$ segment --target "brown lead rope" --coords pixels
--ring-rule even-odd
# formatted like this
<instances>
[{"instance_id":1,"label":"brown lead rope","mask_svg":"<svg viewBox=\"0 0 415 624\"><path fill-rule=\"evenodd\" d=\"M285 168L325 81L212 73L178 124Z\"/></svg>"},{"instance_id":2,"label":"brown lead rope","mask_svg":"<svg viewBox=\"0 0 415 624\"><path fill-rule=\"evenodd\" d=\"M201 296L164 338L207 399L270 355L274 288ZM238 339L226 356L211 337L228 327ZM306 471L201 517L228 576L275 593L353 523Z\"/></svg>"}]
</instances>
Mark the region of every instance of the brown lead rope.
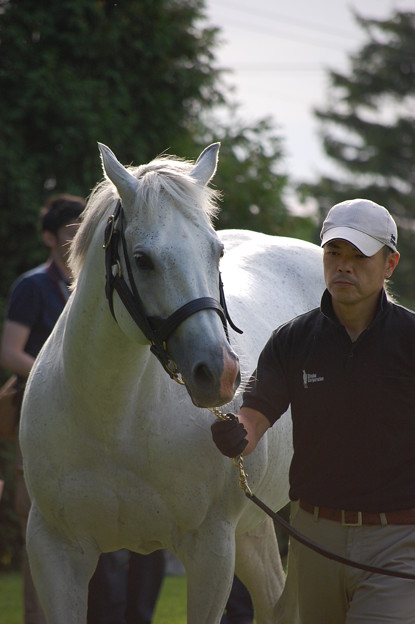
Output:
<instances>
[{"instance_id":1,"label":"brown lead rope","mask_svg":"<svg viewBox=\"0 0 415 624\"><path fill-rule=\"evenodd\" d=\"M292 527L290 523L277 513L272 510L252 493L247 480L248 475L244 470L242 454L232 459L233 464L238 468L239 474L239 485L247 497L251 500L269 516L275 521L294 539L312 550L325 557L351 567L378 574L410 580L415 580L415 575L408 573L367 565L341 556L327 550ZM210 408L210 410L219 420L228 420L229 418L218 408Z\"/></svg>"}]
</instances>

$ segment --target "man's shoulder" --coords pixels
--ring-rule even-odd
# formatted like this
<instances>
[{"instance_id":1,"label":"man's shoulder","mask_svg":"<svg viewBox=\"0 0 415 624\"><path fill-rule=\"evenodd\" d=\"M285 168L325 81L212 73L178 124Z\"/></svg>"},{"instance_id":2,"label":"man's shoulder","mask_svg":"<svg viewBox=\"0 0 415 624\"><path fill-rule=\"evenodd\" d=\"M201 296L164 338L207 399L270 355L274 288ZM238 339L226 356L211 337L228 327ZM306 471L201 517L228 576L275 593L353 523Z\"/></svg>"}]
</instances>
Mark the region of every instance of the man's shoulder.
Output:
<instances>
[{"instance_id":1,"label":"man's shoulder","mask_svg":"<svg viewBox=\"0 0 415 624\"><path fill-rule=\"evenodd\" d=\"M47 267L47 263L43 263L25 272L18 277L13 284L12 289L13 289L20 284L24 284L31 283L41 282L49 278Z\"/></svg>"},{"instance_id":2,"label":"man's shoulder","mask_svg":"<svg viewBox=\"0 0 415 624\"><path fill-rule=\"evenodd\" d=\"M276 328L272 334L273 341L288 343L307 340L313 336L316 330L321 324L323 315L319 306L308 311L298 315Z\"/></svg>"},{"instance_id":3,"label":"man's shoulder","mask_svg":"<svg viewBox=\"0 0 415 624\"><path fill-rule=\"evenodd\" d=\"M388 301L388 305L389 309L392 314L392 318L398 323L405 322L412 324L415 323L415 311L402 305L395 302Z\"/></svg>"},{"instance_id":4,"label":"man's shoulder","mask_svg":"<svg viewBox=\"0 0 415 624\"><path fill-rule=\"evenodd\" d=\"M19 279L42 279L45 277L44 276L48 275L48 267L47 263L43 263L27 271L21 275Z\"/></svg>"},{"instance_id":5,"label":"man's shoulder","mask_svg":"<svg viewBox=\"0 0 415 624\"><path fill-rule=\"evenodd\" d=\"M49 288L50 279L47 268L47 264L43 264L27 271L19 276L12 285L10 291L10 299L13 301L16 297L20 298L26 294L31 297L30 293L41 292L44 290Z\"/></svg>"},{"instance_id":6,"label":"man's shoulder","mask_svg":"<svg viewBox=\"0 0 415 624\"><path fill-rule=\"evenodd\" d=\"M320 320L321 316L322 316L320 307L316 307L312 309L296 316L291 319L285 323L279 326L275 331L281 331L300 330L307 327L311 324L313 324Z\"/></svg>"}]
</instances>

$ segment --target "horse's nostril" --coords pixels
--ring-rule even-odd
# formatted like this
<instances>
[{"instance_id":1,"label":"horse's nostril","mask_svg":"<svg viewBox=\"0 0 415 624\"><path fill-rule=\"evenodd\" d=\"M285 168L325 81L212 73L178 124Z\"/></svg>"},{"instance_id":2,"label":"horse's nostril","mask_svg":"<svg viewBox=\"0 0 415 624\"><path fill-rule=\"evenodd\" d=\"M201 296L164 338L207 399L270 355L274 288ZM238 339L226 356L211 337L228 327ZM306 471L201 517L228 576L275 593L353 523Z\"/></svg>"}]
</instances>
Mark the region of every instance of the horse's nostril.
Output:
<instances>
[{"instance_id":1,"label":"horse's nostril","mask_svg":"<svg viewBox=\"0 0 415 624\"><path fill-rule=\"evenodd\" d=\"M204 363L200 363L194 367L193 376L194 374L194 380L197 385L201 388L209 389L215 387L215 378L212 372L208 366Z\"/></svg>"}]
</instances>

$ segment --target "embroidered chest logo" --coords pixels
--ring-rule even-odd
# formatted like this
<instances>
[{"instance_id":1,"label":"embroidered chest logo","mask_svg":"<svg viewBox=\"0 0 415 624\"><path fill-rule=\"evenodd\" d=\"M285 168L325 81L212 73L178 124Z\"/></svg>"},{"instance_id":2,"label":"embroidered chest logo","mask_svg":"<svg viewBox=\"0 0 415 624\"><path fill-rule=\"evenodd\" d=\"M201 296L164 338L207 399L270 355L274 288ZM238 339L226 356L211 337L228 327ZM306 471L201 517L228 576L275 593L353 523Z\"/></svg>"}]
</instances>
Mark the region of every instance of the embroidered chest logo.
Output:
<instances>
[{"instance_id":1,"label":"embroidered chest logo","mask_svg":"<svg viewBox=\"0 0 415 624\"><path fill-rule=\"evenodd\" d=\"M324 381L324 377L323 376L319 376L318 377L316 373L308 373L304 370L302 371L303 375L303 384L304 388L308 388L310 383L311 384Z\"/></svg>"}]
</instances>

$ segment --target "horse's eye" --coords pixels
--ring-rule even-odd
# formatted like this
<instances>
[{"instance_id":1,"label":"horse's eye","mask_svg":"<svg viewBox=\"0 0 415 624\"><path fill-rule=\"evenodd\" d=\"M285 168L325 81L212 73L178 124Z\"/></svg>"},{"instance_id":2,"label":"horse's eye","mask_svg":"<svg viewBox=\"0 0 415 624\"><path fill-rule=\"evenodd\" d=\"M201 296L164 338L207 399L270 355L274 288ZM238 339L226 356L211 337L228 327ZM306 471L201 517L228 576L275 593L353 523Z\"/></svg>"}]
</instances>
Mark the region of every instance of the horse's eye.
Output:
<instances>
[{"instance_id":1,"label":"horse's eye","mask_svg":"<svg viewBox=\"0 0 415 624\"><path fill-rule=\"evenodd\" d=\"M142 252L137 252L134 256L136 263L136 264L139 269L146 270L150 270L154 269L154 266L150 256Z\"/></svg>"},{"instance_id":2,"label":"horse's eye","mask_svg":"<svg viewBox=\"0 0 415 624\"><path fill-rule=\"evenodd\" d=\"M222 247L220 251L220 256L218 257L222 258L224 257L224 253L225 253L224 247Z\"/></svg>"}]
</instances>

